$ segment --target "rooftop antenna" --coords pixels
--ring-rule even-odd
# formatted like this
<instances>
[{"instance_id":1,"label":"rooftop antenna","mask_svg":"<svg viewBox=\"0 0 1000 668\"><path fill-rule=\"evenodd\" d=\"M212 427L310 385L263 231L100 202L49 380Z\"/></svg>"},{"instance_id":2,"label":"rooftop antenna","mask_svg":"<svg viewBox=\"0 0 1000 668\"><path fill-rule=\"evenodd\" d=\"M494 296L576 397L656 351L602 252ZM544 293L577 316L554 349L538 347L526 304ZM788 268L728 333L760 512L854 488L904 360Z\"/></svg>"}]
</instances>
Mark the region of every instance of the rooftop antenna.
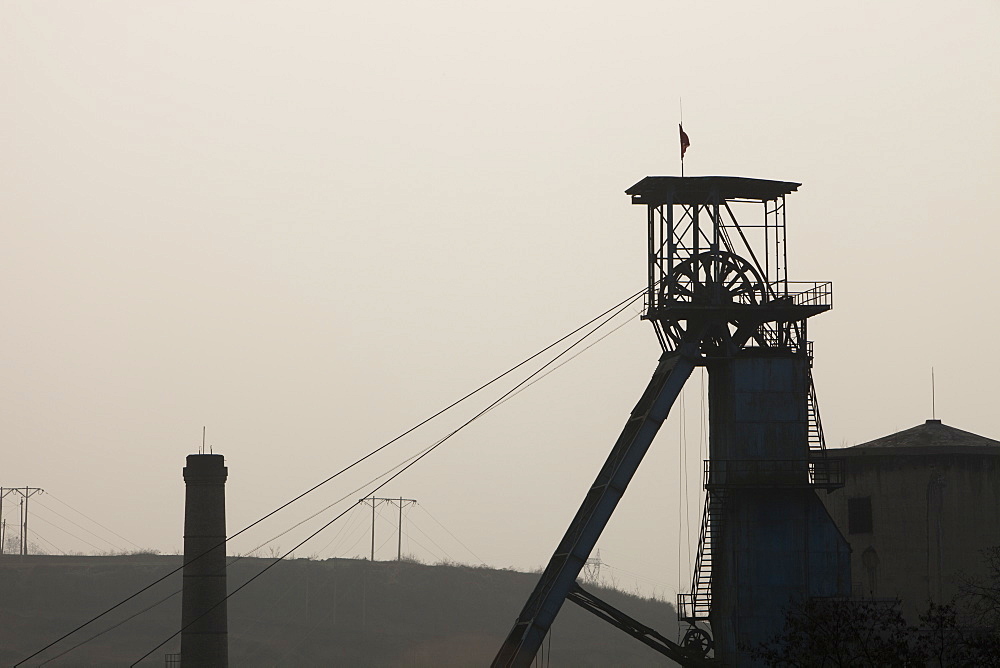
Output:
<instances>
[{"instance_id":1,"label":"rooftop antenna","mask_svg":"<svg viewBox=\"0 0 1000 668\"><path fill-rule=\"evenodd\" d=\"M207 427L203 426L203 438L201 448L199 452L199 454L204 454L205 447L206 433L206 428Z\"/></svg>"},{"instance_id":2,"label":"rooftop antenna","mask_svg":"<svg viewBox=\"0 0 1000 668\"><path fill-rule=\"evenodd\" d=\"M932 419L936 419L936 401L935 378L934 369L933 365L931 370L932 392Z\"/></svg>"}]
</instances>

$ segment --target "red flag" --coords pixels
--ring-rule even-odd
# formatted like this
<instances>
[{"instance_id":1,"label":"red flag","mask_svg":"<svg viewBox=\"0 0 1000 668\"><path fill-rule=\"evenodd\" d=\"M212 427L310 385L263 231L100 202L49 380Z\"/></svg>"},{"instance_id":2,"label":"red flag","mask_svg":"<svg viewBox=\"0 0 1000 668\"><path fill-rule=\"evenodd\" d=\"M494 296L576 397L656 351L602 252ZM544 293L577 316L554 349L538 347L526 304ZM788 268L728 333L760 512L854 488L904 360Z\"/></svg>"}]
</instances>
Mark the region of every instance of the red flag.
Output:
<instances>
[{"instance_id":1,"label":"red flag","mask_svg":"<svg viewBox=\"0 0 1000 668\"><path fill-rule=\"evenodd\" d=\"M688 136L683 129L682 125L679 123L680 143L681 159L683 160L686 151L690 145L690 141Z\"/></svg>"}]
</instances>

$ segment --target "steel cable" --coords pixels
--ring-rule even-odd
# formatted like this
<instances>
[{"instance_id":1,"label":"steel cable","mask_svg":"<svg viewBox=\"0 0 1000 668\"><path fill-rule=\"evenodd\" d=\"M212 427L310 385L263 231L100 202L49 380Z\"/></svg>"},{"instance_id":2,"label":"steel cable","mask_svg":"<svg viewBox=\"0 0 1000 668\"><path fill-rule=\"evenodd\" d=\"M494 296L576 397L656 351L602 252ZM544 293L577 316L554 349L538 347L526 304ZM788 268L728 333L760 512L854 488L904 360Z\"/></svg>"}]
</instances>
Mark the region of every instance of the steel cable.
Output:
<instances>
[{"instance_id":1,"label":"steel cable","mask_svg":"<svg viewBox=\"0 0 1000 668\"><path fill-rule=\"evenodd\" d=\"M644 293L644 289L592 320L586 326L576 329L574 333L600 319L608 313L615 311L612 315L530 375L491 403L457 428L426 449L392 476L364 495L372 496L415 465L449 439L502 403L570 351L631 306L634 301ZM330 526L341 517L351 511L350 507L327 522L284 554L278 557L259 572L193 620L171 635L134 662L129 668L133 668L161 647L254 581L284 559Z\"/></svg>"},{"instance_id":2,"label":"steel cable","mask_svg":"<svg viewBox=\"0 0 1000 668\"><path fill-rule=\"evenodd\" d=\"M514 372L609 314L615 313L578 341L543 366L461 426L427 449L404 468L375 489L373 493L402 473L460 430L486 413L503 401L559 358L634 303L647 291L643 288L525 359L402 433L256 520L217 545L197 556L69 631L15 664L14 668L31 659L150 589L157 584L218 547L237 537L385 449L426 424ZM303 544L344 514L342 513L304 540Z\"/></svg>"}]
</instances>

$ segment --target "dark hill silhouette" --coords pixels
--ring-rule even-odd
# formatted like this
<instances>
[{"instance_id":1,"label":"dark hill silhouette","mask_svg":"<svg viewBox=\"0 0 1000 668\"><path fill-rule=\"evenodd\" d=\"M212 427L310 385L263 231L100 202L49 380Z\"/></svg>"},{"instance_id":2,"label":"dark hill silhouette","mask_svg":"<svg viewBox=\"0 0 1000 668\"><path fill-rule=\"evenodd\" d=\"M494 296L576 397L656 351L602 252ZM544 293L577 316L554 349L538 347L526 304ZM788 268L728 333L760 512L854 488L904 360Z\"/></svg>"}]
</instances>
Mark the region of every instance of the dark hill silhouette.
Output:
<instances>
[{"instance_id":1,"label":"dark hill silhouette","mask_svg":"<svg viewBox=\"0 0 1000 668\"><path fill-rule=\"evenodd\" d=\"M325 666L443 668L488 665L536 581L538 575L475 567L340 559L322 560L296 559L282 562L229 600L230 655L232 668ZM11 665L180 564L180 556L30 556L25 559L9 555L0 558L0 665ZM180 578L178 573L120 609L24 665L34 666L161 600L165 602L46 665L55 666L128 666L179 628L180 612ZM550 665L554 667L638 667L675 665L657 653L572 604L567 602L552 628ZM613 605L671 637L677 637L675 611L669 604L594 586L589 588ZM243 558L230 565L229 584L233 590L270 563L271 559ZM179 639L173 639L140 665L164 666L164 654L179 651Z\"/></svg>"}]
</instances>

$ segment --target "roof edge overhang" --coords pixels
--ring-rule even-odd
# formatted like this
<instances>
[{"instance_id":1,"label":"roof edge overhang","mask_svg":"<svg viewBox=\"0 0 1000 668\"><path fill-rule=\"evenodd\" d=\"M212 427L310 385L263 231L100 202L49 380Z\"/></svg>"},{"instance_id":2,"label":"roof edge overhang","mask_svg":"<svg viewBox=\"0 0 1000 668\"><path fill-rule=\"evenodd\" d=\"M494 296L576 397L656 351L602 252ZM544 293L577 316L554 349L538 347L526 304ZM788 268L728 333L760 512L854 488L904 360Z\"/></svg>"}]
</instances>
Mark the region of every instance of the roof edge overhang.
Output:
<instances>
[{"instance_id":1,"label":"roof edge overhang","mask_svg":"<svg viewBox=\"0 0 1000 668\"><path fill-rule=\"evenodd\" d=\"M697 205L718 201L742 201L763 202L775 200L798 189L801 183L769 180L744 177L717 176L684 177L664 176L647 176L624 192L632 197L632 204L651 205L656 206L664 204Z\"/></svg>"},{"instance_id":2,"label":"roof edge overhang","mask_svg":"<svg viewBox=\"0 0 1000 668\"><path fill-rule=\"evenodd\" d=\"M901 455L908 456L943 456L962 455L993 456L1000 457L1000 447L984 445L979 446L941 445L934 446L877 446L871 447L855 446L844 448L827 448L826 453L831 456L840 457L892 457Z\"/></svg>"}]
</instances>

